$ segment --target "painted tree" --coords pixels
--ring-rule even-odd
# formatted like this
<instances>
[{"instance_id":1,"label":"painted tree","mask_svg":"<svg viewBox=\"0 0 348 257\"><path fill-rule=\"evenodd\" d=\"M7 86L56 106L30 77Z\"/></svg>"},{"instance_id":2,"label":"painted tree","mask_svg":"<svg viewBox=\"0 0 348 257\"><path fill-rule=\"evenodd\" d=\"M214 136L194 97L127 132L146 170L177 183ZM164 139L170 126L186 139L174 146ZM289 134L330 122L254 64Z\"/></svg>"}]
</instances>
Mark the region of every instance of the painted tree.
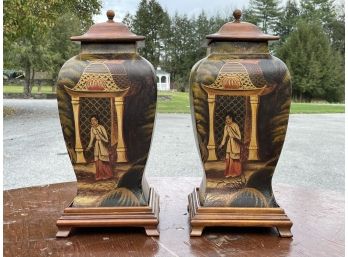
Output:
<instances>
[{"instance_id":1,"label":"painted tree","mask_svg":"<svg viewBox=\"0 0 348 257\"><path fill-rule=\"evenodd\" d=\"M343 61L340 54L331 47L329 39L323 29L318 23L301 20L297 24L296 29L290 34L288 38L277 50L276 55L286 62L290 71L293 83L293 96L301 101L305 100L310 101L313 99L324 99L330 102L337 102L343 100L344 90L344 76Z\"/></svg>"},{"instance_id":2,"label":"painted tree","mask_svg":"<svg viewBox=\"0 0 348 257\"><path fill-rule=\"evenodd\" d=\"M83 1L79 0L28 0L24 1L18 0L4 1L4 63L6 67L18 68L25 70L25 95L30 96L32 85L32 81L35 71L46 69L50 62L50 57L49 48L51 37L50 32L57 24L62 14L69 12L77 15L82 26L86 28L92 23L92 15L98 13L101 6L100 0Z\"/></svg>"}]
</instances>

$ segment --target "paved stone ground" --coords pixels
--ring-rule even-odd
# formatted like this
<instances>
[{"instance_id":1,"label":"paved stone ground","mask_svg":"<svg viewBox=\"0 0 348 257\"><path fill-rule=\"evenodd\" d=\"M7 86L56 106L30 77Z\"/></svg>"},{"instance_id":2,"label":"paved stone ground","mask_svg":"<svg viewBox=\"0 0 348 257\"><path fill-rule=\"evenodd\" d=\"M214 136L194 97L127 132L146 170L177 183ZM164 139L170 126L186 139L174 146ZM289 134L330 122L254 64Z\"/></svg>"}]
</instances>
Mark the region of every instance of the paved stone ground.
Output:
<instances>
[{"instance_id":1,"label":"paved stone ground","mask_svg":"<svg viewBox=\"0 0 348 257\"><path fill-rule=\"evenodd\" d=\"M4 99L4 106L15 109L15 114L4 118L4 189L8 189L70 181L76 180L66 152L59 123L56 100L16 100ZM344 193L344 114L318 114L316 115L291 115L290 118L287 139L275 173L273 183L284 183L312 188L327 189ZM146 172L147 176L200 177L202 173L202 166L200 162L193 135L190 114L158 114L156 122L154 137Z\"/></svg>"}]
</instances>

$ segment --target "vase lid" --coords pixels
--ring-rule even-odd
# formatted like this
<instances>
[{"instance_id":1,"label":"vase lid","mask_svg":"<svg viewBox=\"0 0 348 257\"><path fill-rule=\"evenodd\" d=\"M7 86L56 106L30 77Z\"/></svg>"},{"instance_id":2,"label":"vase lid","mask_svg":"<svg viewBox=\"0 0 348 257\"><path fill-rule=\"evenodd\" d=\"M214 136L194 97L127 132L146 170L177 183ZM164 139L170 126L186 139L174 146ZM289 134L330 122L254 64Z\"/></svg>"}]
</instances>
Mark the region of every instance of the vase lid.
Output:
<instances>
[{"instance_id":1,"label":"vase lid","mask_svg":"<svg viewBox=\"0 0 348 257\"><path fill-rule=\"evenodd\" d=\"M143 36L139 36L129 31L128 27L124 24L120 22L115 22L113 19L116 13L112 10L108 10L106 14L108 19L106 22L99 23L92 25L86 33L80 36L74 36L70 38L72 41L91 42L103 42L107 43L114 42L130 42L141 41L146 38Z\"/></svg>"},{"instance_id":2,"label":"vase lid","mask_svg":"<svg viewBox=\"0 0 348 257\"><path fill-rule=\"evenodd\" d=\"M220 28L218 32L206 36L207 39L218 41L261 41L278 40L280 36L269 35L262 32L260 28L255 25L251 23L245 22L240 21L242 14L241 10L237 9L232 13L235 19L233 22L229 22L225 24Z\"/></svg>"}]
</instances>

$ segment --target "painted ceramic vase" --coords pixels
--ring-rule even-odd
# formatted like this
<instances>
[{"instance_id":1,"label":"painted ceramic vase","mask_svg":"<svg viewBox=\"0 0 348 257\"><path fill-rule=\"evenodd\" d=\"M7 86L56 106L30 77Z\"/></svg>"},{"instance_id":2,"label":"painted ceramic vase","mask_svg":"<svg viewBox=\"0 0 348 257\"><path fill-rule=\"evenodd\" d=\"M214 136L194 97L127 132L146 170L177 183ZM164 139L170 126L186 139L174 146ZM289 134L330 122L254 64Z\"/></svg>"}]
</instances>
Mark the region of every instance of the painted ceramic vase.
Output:
<instances>
[{"instance_id":1,"label":"painted ceramic vase","mask_svg":"<svg viewBox=\"0 0 348 257\"><path fill-rule=\"evenodd\" d=\"M268 45L268 40L277 40L278 37L265 34L255 25L240 21L241 11L234 11L235 22L225 23L217 33L207 36L208 42L208 53L206 57L195 64L192 69L190 79L191 109L196 140L204 168L204 176L199 191L200 206L210 207L278 207L272 189L272 177L280 155L284 141L287 128L291 98L291 91L290 76L286 65L279 59L271 55Z\"/></svg>"},{"instance_id":2,"label":"painted ceramic vase","mask_svg":"<svg viewBox=\"0 0 348 257\"><path fill-rule=\"evenodd\" d=\"M144 176L144 170L147 160L150 147L155 116L157 94L156 79L153 67L149 62L138 54L137 50L138 42L144 40L144 36L138 36L130 32L124 24L112 21L115 14L111 11L107 11L108 21L93 25L84 35L72 37L71 40L81 42L81 50L79 54L73 57L64 64L60 71L57 86L57 94L60 120L66 146L77 180L77 194L72 203L72 207L144 206L148 204L149 196L149 187Z\"/></svg>"}]
</instances>

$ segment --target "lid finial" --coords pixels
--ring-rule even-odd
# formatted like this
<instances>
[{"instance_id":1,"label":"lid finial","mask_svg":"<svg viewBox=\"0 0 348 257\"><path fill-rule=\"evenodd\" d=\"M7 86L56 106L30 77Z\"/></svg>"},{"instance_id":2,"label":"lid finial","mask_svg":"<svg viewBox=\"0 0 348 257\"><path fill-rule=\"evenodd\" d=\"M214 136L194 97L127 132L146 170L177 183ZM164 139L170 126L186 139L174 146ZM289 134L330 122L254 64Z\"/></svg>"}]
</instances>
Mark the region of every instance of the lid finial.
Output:
<instances>
[{"instance_id":1,"label":"lid finial","mask_svg":"<svg viewBox=\"0 0 348 257\"><path fill-rule=\"evenodd\" d=\"M108 18L109 23L111 20L112 22L115 15L115 12L112 10L108 10L106 14Z\"/></svg>"},{"instance_id":2,"label":"lid finial","mask_svg":"<svg viewBox=\"0 0 348 257\"><path fill-rule=\"evenodd\" d=\"M269 35L262 32L260 28L255 25L251 23L241 21L242 11L236 8L233 13L234 21L230 21L226 23L220 28L218 32L206 36L210 43L213 41L237 42L235 41L244 42L249 41L260 42L266 42L272 40L277 40L280 38L277 36Z\"/></svg>"},{"instance_id":3,"label":"lid finial","mask_svg":"<svg viewBox=\"0 0 348 257\"><path fill-rule=\"evenodd\" d=\"M234 22L239 23L240 21L240 19L242 15L242 11L240 9L236 9L233 13L233 18L234 16L235 20Z\"/></svg>"}]
</instances>

